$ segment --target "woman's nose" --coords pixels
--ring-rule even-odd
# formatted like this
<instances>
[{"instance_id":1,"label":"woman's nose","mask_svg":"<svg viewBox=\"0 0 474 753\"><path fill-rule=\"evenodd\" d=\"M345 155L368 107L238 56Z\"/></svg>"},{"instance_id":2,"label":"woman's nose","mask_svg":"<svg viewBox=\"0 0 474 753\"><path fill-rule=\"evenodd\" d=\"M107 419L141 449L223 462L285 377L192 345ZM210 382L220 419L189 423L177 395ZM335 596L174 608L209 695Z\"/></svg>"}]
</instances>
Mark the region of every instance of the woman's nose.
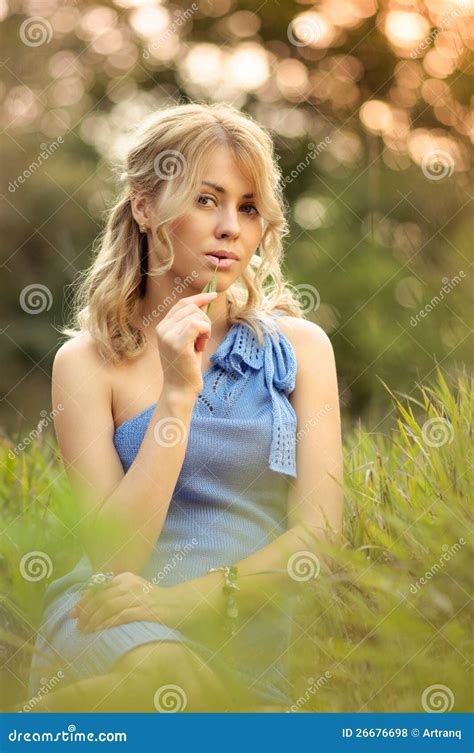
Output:
<instances>
[{"instance_id":1,"label":"woman's nose","mask_svg":"<svg viewBox=\"0 0 474 753\"><path fill-rule=\"evenodd\" d=\"M216 227L216 234L219 238L223 236L230 237L234 237L238 235L240 231L239 219L237 213L231 210L226 212L220 217Z\"/></svg>"}]
</instances>

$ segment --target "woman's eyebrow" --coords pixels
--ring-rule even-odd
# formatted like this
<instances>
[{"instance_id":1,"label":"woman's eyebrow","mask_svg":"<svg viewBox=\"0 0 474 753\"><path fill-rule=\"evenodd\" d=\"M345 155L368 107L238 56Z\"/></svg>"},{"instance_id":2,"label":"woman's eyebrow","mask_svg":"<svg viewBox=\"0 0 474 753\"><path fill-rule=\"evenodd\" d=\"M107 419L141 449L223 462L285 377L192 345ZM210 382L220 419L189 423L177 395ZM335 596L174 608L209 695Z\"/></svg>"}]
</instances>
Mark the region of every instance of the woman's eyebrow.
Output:
<instances>
[{"instance_id":1,"label":"woman's eyebrow","mask_svg":"<svg viewBox=\"0 0 474 753\"><path fill-rule=\"evenodd\" d=\"M226 194L226 192L225 188L212 182L208 181L202 181L202 185L207 185L215 189L217 192ZM246 193L248 194L243 194L242 197L243 198L249 199L254 197L254 193Z\"/></svg>"}]
</instances>

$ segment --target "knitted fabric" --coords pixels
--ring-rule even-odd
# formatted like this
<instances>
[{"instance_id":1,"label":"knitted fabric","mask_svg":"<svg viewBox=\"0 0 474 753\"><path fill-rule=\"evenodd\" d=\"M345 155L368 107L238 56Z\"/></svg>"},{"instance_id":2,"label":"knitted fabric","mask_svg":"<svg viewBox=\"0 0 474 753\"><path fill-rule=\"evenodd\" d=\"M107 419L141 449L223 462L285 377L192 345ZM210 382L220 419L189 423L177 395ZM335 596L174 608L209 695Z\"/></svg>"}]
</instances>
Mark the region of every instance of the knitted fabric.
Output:
<instances>
[{"instance_id":1,"label":"knitted fabric","mask_svg":"<svg viewBox=\"0 0 474 753\"><path fill-rule=\"evenodd\" d=\"M203 388L194 405L185 456L161 533L141 573L143 577L164 588L207 574L209 568L236 563L272 542L287 530L287 504L289 479L296 476L295 451L297 420L288 398L295 386L296 358L290 342L278 328L276 333L266 330L262 346L249 326L240 322L232 325L211 359L211 365L203 377ZM46 590L43 617L35 645L44 655L33 657L29 683L30 698L37 692L42 678L49 678L44 657L59 661L65 677L58 688L76 679L89 677L109 671L115 661L136 646L155 641L184 642L216 667L232 664L262 702L290 704L286 651L290 637L292 603L266 604L242 626L222 654L197 629L191 634L155 622L137 621L86 634L77 629L77 620L68 617L68 612L78 600L80 589L93 572L89 558L85 554L72 571L51 583ZM137 454L157 403L116 427L114 445L126 473Z\"/></svg>"}]
</instances>

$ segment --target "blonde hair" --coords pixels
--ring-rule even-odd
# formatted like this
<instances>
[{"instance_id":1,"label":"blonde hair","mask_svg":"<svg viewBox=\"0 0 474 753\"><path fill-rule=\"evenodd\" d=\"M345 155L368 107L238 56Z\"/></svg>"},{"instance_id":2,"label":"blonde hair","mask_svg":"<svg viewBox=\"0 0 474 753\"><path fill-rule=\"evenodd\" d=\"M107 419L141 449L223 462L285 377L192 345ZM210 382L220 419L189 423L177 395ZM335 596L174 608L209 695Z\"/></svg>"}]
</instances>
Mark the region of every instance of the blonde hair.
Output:
<instances>
[{"instance_id":1,"label":"blonde hair","mask_svg":"<svg viewBox=\"0 0 474 753\"><path fill-rule=\"evenodd\" d=\"M73 324L59 330L70 338L88 332L96 342L102 357L116 361L136 357L147 343L143 332L133 324L139 300L145 294L147 277L161 275L172 267L175 255L166 226L185 212L197 193L212 147L226 144L238 162L246 168L254 183L256 204L265 224L259 249L241 276L226 291L230 323L243 322L252 328L261 344L263 335L260 320L265 321L269 329L275 329L271 314L277 311L302 318L300 302L282 273L282 239L288 232L280 173L270 135L248 115L244 114L231 105L222 103L206 104L192 103L170 107L153 114L143 122L135 133L125 161L125 169L121 166L122 192L108 212L105 226L94 245L95 258L77 288L72 312ZM162 265L154 272L148 270L148 253L146 240L132 214L131 195L159 198L160 224L156 232L168 253Z\"/></svg>"}]
</instances>

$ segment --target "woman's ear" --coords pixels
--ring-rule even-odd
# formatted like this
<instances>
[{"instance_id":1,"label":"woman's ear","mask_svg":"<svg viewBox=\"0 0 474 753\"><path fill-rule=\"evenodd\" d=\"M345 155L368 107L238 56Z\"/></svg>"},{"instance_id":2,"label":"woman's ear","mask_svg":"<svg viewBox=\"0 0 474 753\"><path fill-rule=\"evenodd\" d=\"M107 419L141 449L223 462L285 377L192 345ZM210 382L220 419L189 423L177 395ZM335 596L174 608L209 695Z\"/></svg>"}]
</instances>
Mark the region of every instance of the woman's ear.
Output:
<instances>
[{"instance_id":1,"label":"woman's ear","mask_svg":"<svg viewBox=\"0 0 474 753\"><path fill-rule=\"evenodd\" d=\"M146 197L142 196L132 195L131 198L131 208L132 214L135 220L140 227L142 225L149 226L150 222L149 205Z\"/></svg>"}]
</instances>

